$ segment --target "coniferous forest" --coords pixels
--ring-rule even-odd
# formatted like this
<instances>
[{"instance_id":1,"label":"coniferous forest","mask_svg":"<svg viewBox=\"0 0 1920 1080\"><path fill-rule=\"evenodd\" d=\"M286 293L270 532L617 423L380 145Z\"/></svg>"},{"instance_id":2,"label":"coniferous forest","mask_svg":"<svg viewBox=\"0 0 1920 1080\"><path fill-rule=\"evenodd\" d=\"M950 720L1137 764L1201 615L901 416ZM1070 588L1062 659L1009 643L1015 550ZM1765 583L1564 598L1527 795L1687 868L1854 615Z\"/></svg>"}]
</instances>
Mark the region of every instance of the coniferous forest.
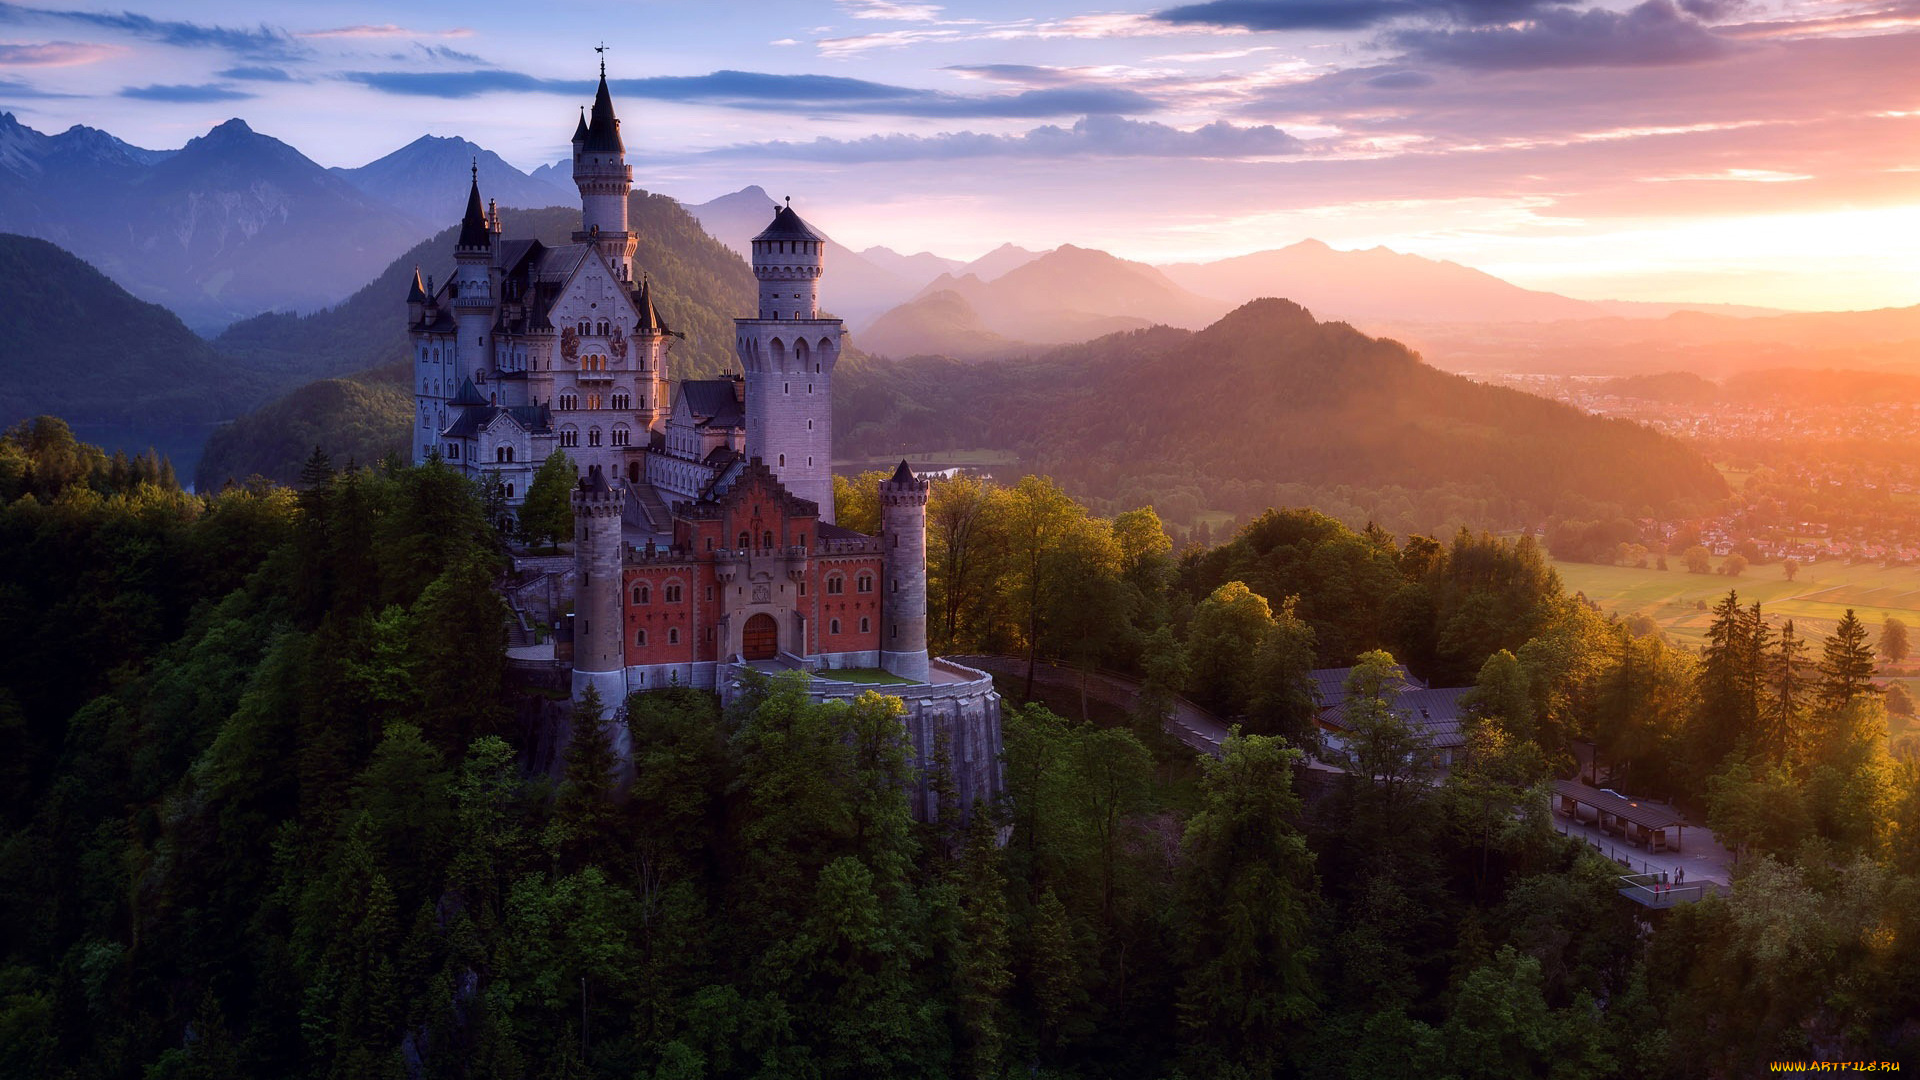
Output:
<instances>
[{"instance_id":1,"label":"coniferous forest","mask_svg":"<svg viewBox=\"0 0 1920 1080\"><path fill-rule=\"evenodd\" d=\"M1532 538L1395 536L1300 510L1271 510L1216 547L1176 551L1150 508L1097 518L1046 479L938 481L929 510L929 621L937 652L1025 655L1130 674L1146 688L1134 715L1081 716L1075 702L1009 703L1003 725L1008 800L913 820L898 706L880 693L825 707L779 679L752 686L732 710L692 690L638 696L627 704L632 780L616 786L612 731L579 722L553 769L534 769L547 704L506 670L497 580L506 563L479 492L440 464L345 467L315 454L295 484L184 493L163 460L104 455L46 417L0 437L0 623L13 631L0 663L0 1076L72 1078L1319 1077L1735 1077L1784 1059L1908 1061L1920 1050L1920 766L1890 754L1868 638L1855 619L1810 642L1729 593L1698 656L1567 596ZM1731 894L1652 913L1617 895L1619 867L1553 831L1543 782L1570 773L1575 743L1589 743L1636 792L1679 799L1741 853ZM1395 662L1437 685L1473 685L1467 752L1440 778L1393 708ZM1218 758L1201 759L1160 732L1161 708L1178 693L1241 725ZM1353 738L1339 754L1316 744L1308 670L1348 665ZM858 481L839 493L843 525L876 511ZM1331 754L1347 771L1310 780L1300 766L1305 749Z\"/></svg>"}]
</instances>

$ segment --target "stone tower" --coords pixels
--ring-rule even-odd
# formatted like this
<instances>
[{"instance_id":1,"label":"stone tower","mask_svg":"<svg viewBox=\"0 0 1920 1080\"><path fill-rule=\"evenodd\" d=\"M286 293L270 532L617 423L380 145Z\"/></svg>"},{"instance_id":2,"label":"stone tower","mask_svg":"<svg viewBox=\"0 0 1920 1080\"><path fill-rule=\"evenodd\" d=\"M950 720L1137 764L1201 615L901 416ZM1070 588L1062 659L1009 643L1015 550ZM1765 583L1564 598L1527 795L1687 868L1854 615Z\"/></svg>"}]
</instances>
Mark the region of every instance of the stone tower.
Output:
<instances>
[{"instance_id":1,"label":"stone tower","mask_svg":"<svg viewBox=\"0 0 1920 1080\"><path fill-rule=\"evenodd\" d=\"M746 381L746 456L760 459L791 493L818 504L821 521L834 522L831 464L831 380L844 335L842 320L818 317L818 285L822 273L825 238L810 228L789 206L779 207L770 226L752 240L752 265L759 284L758 318L736 319L737 348Z\"/></svg>"},{"instance_id":2,"label":"stone tower","mask_svg":"<svg viewBox=\"0 0 1920 1080\"><path fill-rule=\"evenodd\" d=\"M597 92L590 114L583 115L573 137L573 177L582 199L582 229L572 235L575 242L592 243L623 280L630 280L637 239L628 229L628 201L632 186L632 168L625 162L624 145L609 94L603 59Z\"/></svg>"},{"instance_id":3,"label":"stone tower","mask_svg":"<svg viewBox=\"0 0 1920 1080\"><path fill-rule=\"evenodd\" d=\"M622 516L625 494L617 480L611 483L598 466L593 466L574 489L571 499L575 523L576 558L579 575L575 604L572 694L577 702L589 684L598 689L604 706L610 710L623 704L626 692L623 625L621 612Z\"/></svg>"},{"instance_id":4,"label":"stone tower","mask_svg":"<svg viewBox=\"0 0 1920 1080\"><path fill-rule=\"evenodd\" d=\"M456 365L448 383L456 386L469 379L484 385L490 365L487 339L495 321L495 283L493 279L498 225L483 209L477 183L477 163L456 247L456 268L452 303L457 326Z\"/></svg>"},{"instance_id":5,"label":"stone tower","mask_svg":"<svg viewBox=\"0 0 1920 1080\"><path fill-rule=\"evenodd\" d=\"M652 298L650 281L644 277L636 303L637 319L630 336L635 370L633 405L644 428L663 427L671 411L669 381L667 373L668 345L674 334L658 314Z\"/></svg>"},{"instance_id":6,"label":"stone tower","mask_svg":"<svg viewBox=\"0 0 1920 1080\"><path fill-rule=\"evenodd\" d=\"M884 571L881 665L891 673L920 683L929 679L929 659L927 647L926 554L925 524L930 482L915 476L903 459L893 476L879 485Z\"/></svg>"}]
</instances>

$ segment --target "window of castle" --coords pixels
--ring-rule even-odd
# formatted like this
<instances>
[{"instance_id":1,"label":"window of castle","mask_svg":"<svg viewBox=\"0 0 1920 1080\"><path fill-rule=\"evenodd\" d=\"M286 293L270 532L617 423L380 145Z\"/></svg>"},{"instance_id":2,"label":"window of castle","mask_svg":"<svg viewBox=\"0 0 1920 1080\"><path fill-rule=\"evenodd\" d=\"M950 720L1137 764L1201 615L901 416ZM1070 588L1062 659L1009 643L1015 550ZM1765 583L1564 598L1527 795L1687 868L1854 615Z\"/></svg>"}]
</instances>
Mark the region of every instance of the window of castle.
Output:
<instances>
[{"instance_id":1,"label":"window of castle","mask_svg":"<svg viewBox=\"0 0 1920 1080\"><path fill-rule=\"evenodd\" d=\"M837 574L829 576L826 580L826 592L830 595L839 595L843 593L844 589L844 578Z\"/></svg>"},{"instance_id":2,"label":"window of castle","mask_svg":"<svg viewBox=\"0 0 1920 1080\"><path fill-rule=\"evenodd\" d=\"M873 580L871 575L863 573L858 576L857 581L857 591L861 593L869 593L873 591Z\"/></svg>"},{"instance_id":3,"label":"window of castle","mask_svg":"<svg viewBox=\"0 0 1920 1080\"><path fill-rule=\"evenodd\" d=\"M668 645L679 645L679 632L677 628L670 628L668 632Z\"/></svg>"},{"instance_id":4,"label":"window of castle","mask_svg":"<svg viewBox=\"0 0 1920 1080\"><path fill-rule=\"evenodd\" d=\"M861 634L865 634L870 633L870 618L862 616L860 620L859 630Z\"/></svg>"},{"instance_id":5,"label":"window of castle","mask_svg":"<svg viewBox=\"0 0 1920 1080\"><path fill-rule=\"evenodd\" d=\"M664 587L664 598L666 603L679 603L682 599L682 586L678 584L669 584Z\"/></svg>"},{"instance_id":6,"label":"window of castle","mask_svg":"<svg viewBox=\"0 0 1920 1080\"><path fill-rule=\"evenodd\" d=\"M632 594L634 604L643 605L649 603L650 591L646 585L635 586Z\"/></svg>"},{"instance_id":7,"label":"window of castle","mask_svg":"<svg viewBox=\"0 0 1920 1080\"><path fill-rule=\"evenodd\" d=\"M743 531L738 534L738 548L743 550L751 547L751 536L749 532Z\"/></svg>"},{"instance_id":8,"label":"window of castle","mask_svg":"<svg viewBox=\"0 0 1920 1080\"><path fill-rule=\"evenodd\" d=\"M645 629L641 629L636 632L636 645L644 647L647 643L647 635Z\"/></svg>"},{"instance_id":9,"label":"window of castle","mask_svg":"<svg viewBox=\"0 0 1920 1080\"><path fill-rule=\"evenodd\" d=\"M836 635L841 634L841 625L839 619L832 619L830 622L830 633Z\"/></svg>"}]
</instances>

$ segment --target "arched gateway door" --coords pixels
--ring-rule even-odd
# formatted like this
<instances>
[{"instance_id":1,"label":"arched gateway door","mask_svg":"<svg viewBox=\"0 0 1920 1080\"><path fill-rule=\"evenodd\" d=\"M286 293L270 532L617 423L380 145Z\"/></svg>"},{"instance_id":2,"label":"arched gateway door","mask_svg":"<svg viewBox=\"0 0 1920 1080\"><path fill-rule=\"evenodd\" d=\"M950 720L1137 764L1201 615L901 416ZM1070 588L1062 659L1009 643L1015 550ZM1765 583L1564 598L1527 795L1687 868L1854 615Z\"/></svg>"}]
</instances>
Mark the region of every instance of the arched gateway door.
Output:
<instances>
[{"instance_id":1,"label":"arched gateway door","mask_svg":"<svg viewBox=\"0 0 1920 1080\"><path fill-rule=\"evenodd\" d=\"M777 652L777 627L773 616L761 612L749 618L743 627L742 654L745 660L752 661L773 659Z\"/></svg>"}]
</instances>

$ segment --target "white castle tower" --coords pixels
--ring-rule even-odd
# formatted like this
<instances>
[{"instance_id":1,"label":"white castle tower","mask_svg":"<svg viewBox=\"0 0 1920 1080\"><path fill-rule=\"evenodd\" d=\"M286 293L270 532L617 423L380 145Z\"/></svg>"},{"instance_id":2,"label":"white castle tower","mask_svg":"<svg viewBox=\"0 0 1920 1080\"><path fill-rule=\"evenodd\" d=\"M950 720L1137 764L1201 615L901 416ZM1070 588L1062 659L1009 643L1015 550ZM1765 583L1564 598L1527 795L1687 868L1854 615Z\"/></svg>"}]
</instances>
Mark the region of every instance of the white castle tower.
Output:
<instances>
[{"instance_id":1,"label":"white castle tower","mask_svg":"<svg viewBox=\"0 0 1920 1080\"><path fill-rule=\"evenodd\" d=\"M818 504L821 521L833 522L831 377L841 349L844 328L840 319L819 318L818 295L825 240L786 205L778 209L771 225L752 240L752 265L759 284L759 318L736 318L737 349L746 380L746 456L760 459L791 493Z\"/></svg>"},{"instance_id":2,"label":"white castle tower","mask_svg":"<svg viewBox=\"0 0 1920 1080\"><path fill-rule=\"evenodd\" d=\"M478 186L476 162L466 209L456 247L456 266L452 304L458 326L455 365L450 384L457 387L469 378L484 384L491 354L487 346L488 335L496 320L495 258L498 233L497 214L491 218L482 208Z\"/></svg>"},{"instance_id":3,"label":"white castle tower","mask_svg":"<svg viewBox=\"0 0 1920 1080\"><path fill-rule=\"evenodd\" d=\"M628 229L628 200L632 187L632 171L624 156L624 145L607 86L604 58L601 63L600 81L590 115L583 114L573 137L573 177L582 199L582 227L572 236L575 242L592 243L608 261L616 266L622 279L630 280L637 239Z\"/></svg>"}]
</instances>

